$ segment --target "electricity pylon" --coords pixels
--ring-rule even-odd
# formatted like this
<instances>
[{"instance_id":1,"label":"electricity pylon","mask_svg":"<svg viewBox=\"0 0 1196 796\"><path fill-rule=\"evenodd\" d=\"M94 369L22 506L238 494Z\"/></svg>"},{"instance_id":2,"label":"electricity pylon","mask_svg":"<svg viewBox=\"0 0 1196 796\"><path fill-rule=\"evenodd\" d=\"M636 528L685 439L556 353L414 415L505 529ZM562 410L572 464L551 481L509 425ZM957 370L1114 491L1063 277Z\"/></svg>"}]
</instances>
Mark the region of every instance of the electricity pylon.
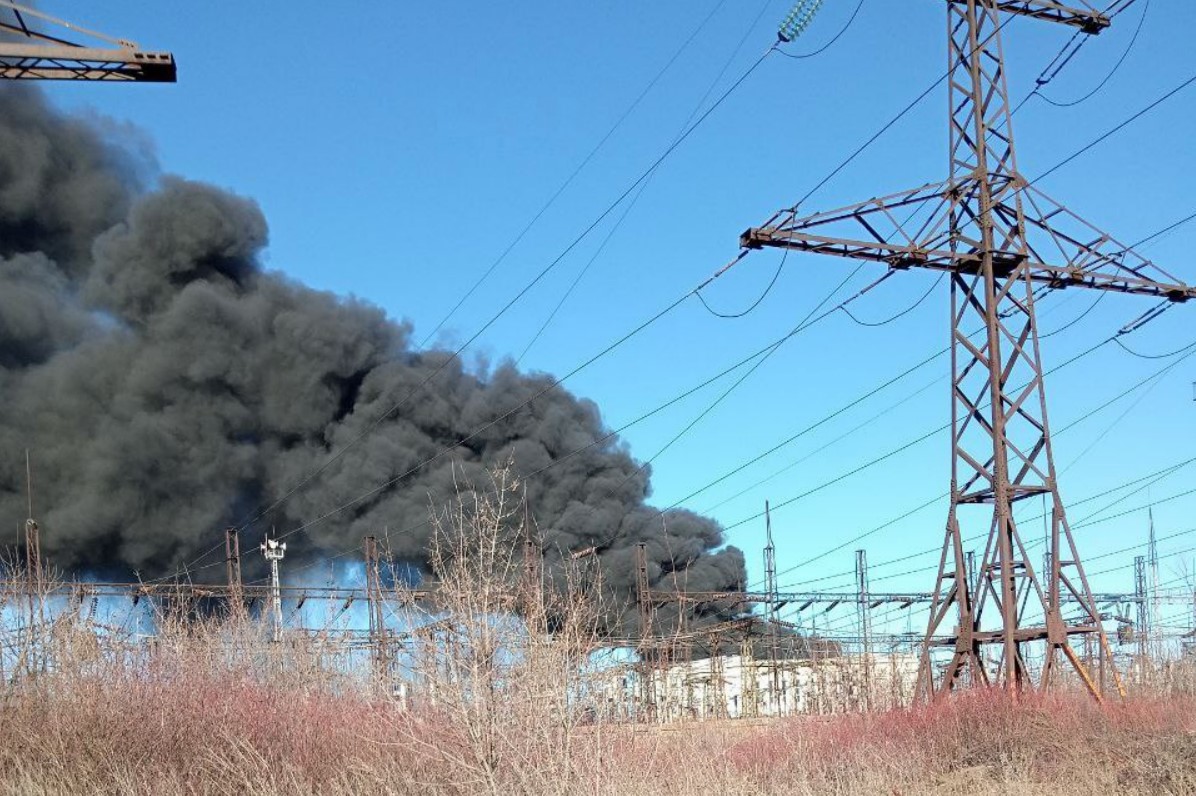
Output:
<instances>
[{"instance_id":1,"label":"electricity pylon","mask_svg":"<svg viewBox=\"0 0 1196 796\"><path fill-rule=\"evenodd\" d=\"M918 266L950 274L952 317L952 477L946 533L922 655L918 692L926 698L949 691L965 676L974 684L998 684L1011 690L1035 686L1024 655L1027 643L1045 642L1045 658L1037 686L1046 689L1065 657L1094 698L1103 690L1071 647L1071 636L1095 634L1120 690L1108 642L1059 495L1050 439L1034 303L1040 291L1078 287L1158 297L1176 303L1196 298L1196 291L1038 191L1017 169L1001 37L1004 14L1020 15L1074 27L1088 35L1108 28L1111 19L1088 6L1076 8L1047 0L948 0L950 175L946 181L800 218L796 207L779 212L762 227L746 230L740 241L745 248L777 247L884 263L895 272ZM1013 515L1014 503L1042 494L1052 502L1049 569L1040 578L1020 538ZM971 588L961 527L981 528L988 522L988 542ZM954 651L937 684L930 651L941 645ZM1078 603L1079 619L1065 620L1061 609L1067 593ZM938 633L953 607L959 622L945 638ZM1001 645L993 671L981 650L987 645Z\"/></svg>"},{"instance_id":2,"label":"electricity pylon","mask_svg":"<svg viewBox=\"0 0 1196 796\"><path fill-rule=\"evenodd\" d=\"M176 66L173 56L168 52L145 50L134 43L91 31L10 0L0 0L0 79L80 80L101 81L176 82ZM65 38L66 33L50 33L30 26L31 21L96 40L102 46L86 46Z\"/></svg>"}]
</instances>

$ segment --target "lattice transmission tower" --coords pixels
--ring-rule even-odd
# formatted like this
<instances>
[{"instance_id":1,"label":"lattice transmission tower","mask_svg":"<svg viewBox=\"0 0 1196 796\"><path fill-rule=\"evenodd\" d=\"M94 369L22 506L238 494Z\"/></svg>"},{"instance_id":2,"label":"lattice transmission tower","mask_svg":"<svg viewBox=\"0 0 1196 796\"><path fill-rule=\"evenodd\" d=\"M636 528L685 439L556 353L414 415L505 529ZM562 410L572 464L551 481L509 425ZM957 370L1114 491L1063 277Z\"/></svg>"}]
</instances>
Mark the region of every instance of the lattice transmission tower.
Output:
<instances>
[{"instance_id":1,"label":"lattice transmission tower","mask_svg":"<svg viewBox=\"0 0 1196 796\"><path fill-rule=\"evenodd\" d=\"M1018 171L1001 38L1007 15L1027 16L1097 34L1109 26L1111 18L1082 2L1080 8L1046 0L948 0L950 175L947 180L803 218L797 206L779 212L763 226L746 230L740 242L746 248L776 247L878 262L897 272L915 267L947 272L951 283L952 425L952 476L946 532L922 654L918 692L928 698L964 683L1047 688L1065 659L1097 700L1103 689L1074 651L1070 638L1096 636L1119 689L1111 650L1060 499L1052 453L1034 303L1047 290L1077 287L1151 296L1175 303L1196 298L1196 291L1042 193ZM1049 566L1037 573L1018 531L1012 511L1017 502L1044 494L1051 503ZM988 524L987 543L971 587L963 529L982 532ZM1045 645L1042 670L1031 673L1027 645ZM936 672L931 651L945 646L954 652L943 670ZM1078 607L1078 618L1063 616L1063 603ZM983 653L988 644L998 647L991 661ZM948 632L953 609L959 620Z\"/></svg>"}]
</instances>

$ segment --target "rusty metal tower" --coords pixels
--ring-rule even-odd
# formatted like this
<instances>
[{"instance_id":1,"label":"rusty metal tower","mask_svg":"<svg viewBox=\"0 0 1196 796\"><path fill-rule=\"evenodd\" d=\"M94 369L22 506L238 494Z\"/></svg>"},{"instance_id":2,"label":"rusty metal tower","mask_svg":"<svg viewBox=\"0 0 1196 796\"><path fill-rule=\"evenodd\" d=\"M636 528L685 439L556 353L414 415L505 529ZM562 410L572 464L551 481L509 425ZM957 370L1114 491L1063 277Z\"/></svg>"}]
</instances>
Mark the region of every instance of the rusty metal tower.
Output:
<instances>
[{"instance_id":1,"label":"rusty metal tower","mask_svg":"<svg viewBox=\"0 0 1196 796\"><path fill-rule=\"evenodd\" d=\"M176 82L176 65L172 53L143 49L135 43L106 36L9 0L0 0L0 79L71 80L141 82ZM64 36L94 39L99 46L86 46ZM58 33L46 32L40 26L64 32Z\"/></svg>"},{"instance_id":2,"label":"rusty metal tower","mask_svg":"<svg viewBox=\"0 0 1196 796\"><path fill-rule=\"evenodd\" d=\"M1074 6L1048 0L946 0L948 22L950 177L941 182L803 218L795 206L741 235L746 248L776 247L878 262L897 272L915 267L947 272L951 281L952 397L952 480L946 533L922 655L919 690L926 698L949 691L963 680L1009 688L1048 687L1065 658L1091 693L1100 700L1101 688L1072 648L1071 637L1097 638L1111 668L1111 651L1059 497L1050 438L1034 304L1041 291L1074 287L1144 295L1178 303L1196 298L1196 291L1042 193L1018 171L1001 38L1007 15L1020 15L1067 26L1093 36L1109 26L1111 19L1080 0ZM1051 501L1049 572L1036 572L1012 516L1015 503L1041 494ZM971 588L961 528L982 531L987 523L988 540ZM1027 663L1027 644L1045 644L1045 659L1036 683ZM954 650L950 661L937 679L930 652L939 645ZM1079 604L1079 619L1065 619L1061 610L1067 595ZM999 648L994 663L982 653L989 644ZM959 619L953 628L947 623L953 608Z\"/></svg>"}]
</instances>

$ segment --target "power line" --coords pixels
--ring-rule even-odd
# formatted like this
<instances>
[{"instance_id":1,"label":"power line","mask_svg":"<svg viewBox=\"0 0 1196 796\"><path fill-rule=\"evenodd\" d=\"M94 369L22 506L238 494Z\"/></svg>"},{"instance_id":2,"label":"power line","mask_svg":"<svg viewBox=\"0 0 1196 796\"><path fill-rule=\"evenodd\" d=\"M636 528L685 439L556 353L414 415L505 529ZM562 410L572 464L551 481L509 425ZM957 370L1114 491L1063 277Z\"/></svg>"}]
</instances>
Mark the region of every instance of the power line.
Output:
<instances>
[{"instance_id":1,"label":"power line","mask_svg":"<svg viewBox=\"0 0 1196 796\"><path fill-rule=\"evenodd\" d=\"M637 469L642 471L697 425L703 419L718 406L759 368L788 341L836 312L840 307L832 308L815 317L814 314L855 276L862 267L862 263L838 284L790 333L786 335L773 346L738 379L703 410L688 424ZM850 297L848 301L863 295L866 289Z\"/></svg>"},{"instance_id":2,"label":"power line","mask_svg":"<svg viewBox=\"0 0 1196 796\"><path fill-rule=\"evenodd\" d=\"M621 195L554 260L546 267L464 344L442 362L401 400L367 426L362 432L267 507L247 521L239 524L243 528L248 527L277 507L304 485L319 475L374 430L425 386L527 293L656 169L663 160L703 122L738 86L744 82L776 47L768 50L691 126ZM1090 149L1154 108L1196 80L1195 76L1067 158L1023 187L1028 187ZM946 73L923 94L813 188L798 204L805 200L832 178L950 74ZM219 549L217 545L193 563ZM679 304L683 298L664 311L666 313ZM682 433L693 427L692 423ZM752 370L763 363L758 362Z\"/></svg>"},{"instance_id":3,"label":"power line","mask_svg":"<svg viewBox=\"0 0 1196 796\"><path fill-rule=\"evenodd\" d=\"M776 343L767 346L703 382L644 415L615 431L611 432L604 437L564 456L555 460L548 465L526 476L528 478L534 477L553 467L558 465L580 452L587 449L616 435L621 431L649 416L657 413L663 409L674 404L723 377L749 362L759 357L763 354L769 353L774 350L776 345L788 339L795 334L808 326L800 325L787 335L781 339ZM448 448L430 459L412 468L405 473L395 477L384 483L322 515L289 531L277 538L281 539L306 529L326 519L359 503L363 500L383 490L399 480L407 477L438 458L446 452L456 447ZM891 451L878 459L872 461L849 473L844 474L802 495L778 505L779 508L783 506L821 490L841 481L881 461L890 457L936 433L940 432L949 426L949 424L933 431L921 438L895 451ZM927 362L940 355L941 351L908 371L889 381L864 396L848 406L854 405L869 396L878 392L898 380ZM1089 354L1108 342L1107 340L1099 344L1053 368L1049 373L1056 371ZM890 524L904 518L909 515L904 515L899 518L850 541L841 546L818 557L819 558L823 557L844 547L860 540L865 536L873 533L886 527ZM550 389L597 359L597 356L548 387L544 390ZM653 461L651 459L641 465L625 477L622 483L626 483L626 481L633 477L645 467ZM825 305L826 301L838 291L847 280L845 280L814 309L811 314L821 307ZM427 520L410 527L400 530L401 534L427 524ZM664 509L658 510L661 515L665 514L668 510L678 507L684 499ZM845 304L866 293L867 289L851 296L840 305ZM474 435L498 422L504 418L497 418L486 426L475 431ZM943 496L937 496L931 502L914 510L914 512L918 511L926 507L931 503L941 500ZM827 316L839 308L835 307L814 320L815 323L822 318ZM1112 403L1112 400L1093 410L1088 413L1090 415L1104 408ZM727 527L726 530L730 530L756 517L748 519ZM718 402L717 399L714 404L702 413L698 418L704 417ZM698 420L695 420L681 432L683 434L695 424ZM710 486L709 484L696 492L691 493L690 497L699 493ZM845 410L840 410L825 418L828 420ZM784 571L788 572L800 566L811 562L808 561ZM1076 424L1074 422L1057 433L1061 433ZM666 444L665 448L658 452L655 456L659 456L668 446ZM502 417L508 416L519 408L518 407ZM528 402L543 394L543 391L532 398ZM637 332L633 332L623 338L626 339ZM724 476L711 484L716 483L728 476ZM725 273L725 268L716 273ZM807 315L806 322L810 321L810 315ZM675 442L680 436L680 434L672 440ZM650 321L640 327L642 328L653 321ZM761 363L758 361L753 370ZM1168 368L1174 367L1174 363L1168 366ZM742 383L743 377L736 384ZM1126 391L1123 396L1131 391ZM678 301L684 301L684 297ZM1196 347L1195 343L1190 347ZM722 397L725 397L727 393L724 393ZM757 460L763 457L757 457ZM468 437L464 439L468 441Z\"/></svg>"},{"instance_id":4,"label":"power line","mask_svg":"<svg viewBox=\"0 0 1196 796\"><path fill-rule=\"evenodd\" d=\"M859 397L852 402L733 469L729 472L677 502L682 503L773 453L846 411L933 361L947 352L950 348L943 348L918 363L897 376ZM794 462L706 509L704 513L708 513L773 479L778 475L806 460L829 445L841 440L871 423L945 378L940 377L907 397L877 412L845 434L806 455ZM1079 317L1060 328L1040 337L1049 337L1075 324ZM909 311L912 307L894 316L890 321ZM970 337L978 335L984 329L977 329ZM850 311L844 306L842 309L850 315ZM1090 306L1081 317L1092 310Z\"/></svg>"},{"instance_id":5,"label":"power line","mask_svg":"<svg viewBox=\"0 0 1196 796\"><path fill-rule=\"evenodd\" d=\"M783 343L837 311L842 306L867 293L871 286L854 294L839 305L813 317L855 274L847 277L816 305L801 323L780 339L698 386L667 402L664 406L671 405L755 359L760 358L750 370L701 413L652 457L637 466L614 489L616 490L640 473L711 411L737 386ZM576 373L603 355L604 351L548 386L536 396L458 442L425 461L329 511L276 537L276 539L285 539L355 505L414 473L426 465L457 448L460 444L529 403L537 397ZM664 315L698 290L723 274L736 262L746 256L746 250L696 288L624 338L628 338ZM530 478L540 474L570 458L580 451L575 451L524 477ZM427 520L400 530L404 533L427 525ZM617 432L611 432L602 439L613 437ZM578 450L589 449L596 441ZM648 414L654 414L664 407L659 407ZM662 517L668 509L657 511Z\"/></svg>"},{"instance_id":6,"label":"power line","mask_svg":"<svg viewBox=\"0 0 1196 796\"><path fill-rule=\"evenodd\" d=\"M1073 457L1071 461L1059 470L1060 475L1064 474L1076 464L1083 460L1093 448L1103 441L1114 428L1118 427L1128 414L1134 410L1163 380L1169 369L1165 369L1159 375L1155 376L1153 382L1124 410L1105 427L1089 445Z\"/></svg>"},{"instance_id":7,"label":"power line","mask_svg":"<svg viewBox=\"0 0 1196 796\"><path fill-rule=\"evenodd\" d=\"M721 319L736 319L744 317L754 311L765 299L776 285L785 265L789 251L784 250L774 274L762 293L744 310L732 313L723 313L712 308L702 293L697 293L697 298L709 314Z\"/></svg>"},{"instance_id":8,"label":"power line","mask_svg":"<svg viewBox=\"0 0 1196 796\"><path fill-rule=\"evenodd\" d=\"M727 503L737 499L810 459L825 450L839 443L878 421L886 415L919 396L943 380L943 377L938 377L896 402L872 414L850 429L775 471L705 509L703 514L710 514ZM696 491L682 501L700 493L716 483L742 470L796 438L792 437L779 445L739 466L721 478ZM798 435L803 435L813 427L807 427Z\"/></svg>"},{"instance_id":9,"label":"power line","mask_svg":"<svg viewBox=\"0 0 1196 796\"><path fill-rule=\"evenodd\" d=\"M1180 463L1162 471L1158 477L1148 476L1115 488L1119 489L1153 477L1147 484L1122 497L1105 507L1090 515L1092 517L1106 510L1111 506L1145 489L1166 477L1174 474L1184 467L1196 461L1196 457ZM928 572L936 569L937 565L932 565L910 569L902 572L870 578L873 583L881 581L894 579ZM1127 515L1161 503L1180 498L1196 492L1195 489L1157 501L1120 513L1118 517ZM1100 555L1087 557L1089 561L1097 560L1138 548L1146 546L1148 542ZM870 569L898 562L930 553L930 552L941 553L941 548L925 551L925 552L904 557L870 567ZM1108 492L1103 492L1080 501L1073 502L1073 506L1092 501L1104 496ZM1074 531L1105 521L1098 520L1093 522L1082 522L1071 527ZM1164 537L1155 541L1164 541L1189 533L1196 532L1196 528L1186 531ZM887 617L892 616L892 610L873 617L874 621L884 621ZM1033 548L1042 544L1043 540L1037 539L1028 543L1026 547ZM967 542L976 541L983 538L986 534L978 534L963 541ZM1113 570L1104 570L1096 572L1088 573L1089 577L1095 577ZM1030 522L1041 517L1031 517L1024 521Z\"/></svg>"},{"instance_id":10,"label":"power line","mask_svg":"<svg viewBox=\"0 0 1196 796\"><path fill-rule=\"evenodd\" d=\"M1147 242L1160 237L1196 219L1196 212L1195 212L1142 239L1129 248L1136 248Z\"/></svg>"},{"instance_id":11,"label":"power line","mask_svg":"<svg viewBox=\"0 0 1196 796\"><path fill-rule=\"evenodd\" d=\"M1155 100L1100 136L1078 150L1019 189L1023 190L1040 181L1115 134L1185 89L1196 81L1196 73Z\"/></svg>"},{"instance_id":12,"label":"power line","mask_svg":"<svg viewBox=\"0 0 1196 796\"><path fill-rule=\"evenodd\" d=\"M1021 186L1016 189L1018 192L1024 190L1039 181L1094 147L1142 116L1157 107L1167 99L1173 96L1188 85L1196 81L1196 76L1193 76L1179 86L1153 102L1099 137L1091 142L1087 144L1032 180ZM1116 341L1127 329L1123 329L1121 333L1115 335L1099 344L1097 347L1103 346L1111 341ZM729 526L728 529L736 527L754 519L758 519L760 515L756 515ZM904 450L917 442L921 441L921 438L904 446L900 450ZM1153 314L1149 313L1145 317L1152 319L1158 315L1160 311ZM776 508L782 508L793 500L776 505ZM795 210L804 200L804 198L795 205ZM1068 364L1076 359L1074 358L1063 364ZM875 463L884 459L883 459L873 461ZM1180 353L1187 348L1175 353ZM1175 356L1174 352L1171 356ZM1051 370L1057 370L1057 368Z\"/></svg>"},{"instance_id":13,"label":"power line","mask_svg":"<svg viewBox=\"0 0 1196 796\"><path fill-rule=\"evenodd\" d=\"M774 511L848 477L864 469L889 458L928 438L949 428L950 422L896 449L890 451L860 467L839 476L794 498L772 506ZM880 525L828 550L800 562L778 573L778 577L808 565L859 542L894 524L895 520ZM1109 338L1048 371L1043 375L1049 375L1106 345L1113 338ZM1112 404L1112 401L1107 401L1056 432L1061 434ZM1114 401L1121 398L1155 378L1159 374L1155 373L1140 381L1132 388L1120 394ZM947 495L943 493L924 504L902 515L902 519L925 508ZM758 519L763 515L757 514L726 526L728 530ZM942 548L935 548L919 555L938 551ZM1174 363L1166 367L1163 372L1174 366ZM1196 353L1196 342L1192 346Z\"/></svg>"},{"instance_id":14,"label":"power line","mask_svg":"<svg viewBox=\"0 0 1196 796\"><path fill-rule=\"evenodd\" d=\"M1073 508L1106 497L1111 493L1146 483L1120 499L1125 499L1146 489L1196 462L1196 456L1124 483L1107 488L1098 493L1079 500L1069 501L1069 506ZM870 571L894 565L932 554L941 554L941 545L871 564ZM851 576L855 573L853 569L789 584L784 588L794 588ZM874 582L892 579L925 572L935 567L932 565L869 579ZM886 526L892 524L932 505L947 496L945 492L927 502L886 523ZM1021 518L1019 522L1027 523L1044 518L1045 514ZM977 534L964 541L975 541L982 538L985 534ZM801 565L800 564L785 571L791 571Z\"/></svg>"},{"instance_id":15,"label":"power line","mask_svg":"<svg viewBox=\"0 0 1196 796\"><path fill-rule=\"evenodd\" d=\"M923 295L916 300L913 304L884 320L877 322L869 322L863 321L858 318L848 309L844 308L844 312L856 323L861 326L872 328L884 326L897 320L911 312L923 303L933 292L945 276L945 272L940 274Z\"/></svg>"},{"instance_id":16,"label":"power line","mask_svg":"<svg viewBox=\"0 0 1196 796\"><path fill-rule=\"evenodd\" d=\"M671 145L589 225L563 250L464 343L448 356L402 398L372 422L361 432L312 472L302 478L272 503L249 519L237 524L243 529L259 520L320 474L371 433L383 422L401 408L483 334L549 273L620 204L752 74L775 48L771 48L763 54ZM679 304L680 300L669 307L671 309Z\"/></svg>"},{"instance_id":17,"label":"power line","mask_svg":"<svg viewBox=\"0 0 1196 796\"><path fill-rule=\"evenodd\" d=\"M1112 551L1085 557L1090 562L1100 560L1140 549L1148 546L1150 542L1141 542ZM1134 566L1133 562L1087 573L1088 578L1094 578ZM871 579L873 582L922 573L937 567L925 567L891 575ZM1166 541L1196 533L1196 526L1158 538L1156 542ZM883 622L893 616L895 609L889 609L871 617L874 622ZM1161 555L1161 559L1190 552L1196 548L1189 548L1184 550L1175 551ZM1042 540L1037 540L1028 546L1037 546ZM1086 526L1075 526L1074 531ZM1138 507L1136 511L1140 511L1145 507ZM1190 490L1189 494L1195 490Z\"/></svg>"},{"instance_id":18,"label":"power line","mask_svg":"<svg viewBox=\"0 0 1196 796\"><path fill-rule=\"evenodd\" d=\"M1151 355L1140 353L1131 349L1123 342L1119 340L1115 340L1120 347L1128 353L1138 358L1149 360L1153 360L1170 358L1186 352L1196 346L1196 342L1191 343L1174 351L1163 354Z\"/></svg>"},{"instance_id":19,"label":"power line","mask_svg":"<svg viewBox=\"0 0 1196 796\"><path fill-rule=\"evenodd\" d=\"M657 173L655 168L651 174L638 189L635 195L604 237L594 253L573 280L541 325L516 359L517 366L541 337L565 303L604 251L606 247L628 217ZM727 59L680 127L677 134L681 135L693 120L733 63L769 6L771 0L765 0ZM706 304L699 292L698 297Z\"/></svg>"},{"instance_id":20,"label":"power line","mask_svg":"<svg viewBox=\"0 0 1196 796\"><path fill-rule=\"evenodd\" d=\"M676 403L762 356L766 356L787 340L836 311L838 306L815 318L811 317L850 279L850 275L813 309L804 322L777 340L625 425L551 462L544 467L525 476L531 478L561 464L576 455L606 442L622 431ZM564 376L556 380L519 406L475 431L470 435L423 462L331 510L275 538L282 539L311 527L334 515L355 505L414 473L428 464L455 449L464 442L527 405L550 389L555 387L617 346L617 342ZM699 289L725 273L730 267L729 263L676 302L623 338L628 339L678 305ZM653 460L649 459L626 476L620 486L645 468ZM424 521L398 531L404 533L425 526L430 521ZM842 302L841 306L865 294L869 288L865 288ZM747 254L745 249L732 262L736 262ZM708 407L703 416L714 407ZM689 428L696 424L696 420L690 424Z\"/></svg>"},{"instance_id":21,"label":"power line","mask_svg":"<svg viewBox=\"0 0 1196 796\"><path fill-rule=\"evenodd\" d=\"M1035 91L1039 97L1051 105L1058 107L1073 107L1082 103L1093 97L1104 88L1124 63L1133 49L1138 39L1144 24L1150 5L1150 0L1146 0L1137 26L1127 47L1106 76L1088 93L1073 101L1059 101L1053 100L1042 93L1041 89L1045 84L1038 86Z\"/></svg>"},{"instance_id":22,"label":"power line","mask_svg":"<svg viewBox=\"0 0 1196 796\"><path fill-rule=\"evenodd\" d=\"M605 134L543 204L521 230L459 300L425 337L419 346L423 349L436 334L506 258L579 175L675 63L725 3L727 0L719 0L639 94L617 119Z\"/></svg>"},{"instance_id":23,"label":"power line","mask_svg":"<svg viewBox=\"0 0 1196 796\"><path fill-rule=\"evenodd\" d=\"M1066 158L1058 164L1028 183L1019 190L1023 189L1054 172L1054 171L1078 157L1082 154L1106 139L1135 120L1159 105L1163 101L1176 93L1181 89L1176 89L1135 114L1128 119L1079 150ZM747 374L742 377L730 388L725 392L710 406L705 410L693 421L687 426L676 436L662 449L639 468L640 470L664 452L669 447L673 444L682 436L690 430L698 422L704 417L737 387L743 382L743 380L762 365L776 348L774 348L768 353L765 356L754 364ZM770 53L776 49L776 46L767 51L762 55L748 72L742 77L724 94L720 100L713 105L698 121L698 123L710 113L724 98L750 74L767 56ZM809 194L797 203L799 204L811 195L815 191L836 175L840 170L857 155L853 154L842 164L834 170L808 193ZM896 119L891 123L881 128L881 131L863 146L865 147L869 145L871 141L878 137L894 123L895 123ZM945 73L944 77L934 83L930 88L931 91L951 73ZM672 151L676 146L684 137L684 135L666 151L666 156L668 151ZM642 178L636 182L642 182L651 172L651 170L640 177ZM629 189L618 201L620 201L631 191ZM1196 76L1194 76L1188 83L1196 81ZM694 127L690 127L686 134L694 129ZM900 118L908 109L897 116ZM1008 19L1006 22L1002 23L1001 27L1008 23ZM607 210L607 214L613 208L613 206ZM921 97L916 100L914 104L920 101ZM658 162L658 163L663 160L664 156L662 156ZM795 329L799 330L803 327L800 326ZM700 292L701 288L699 287L696 292ZM862 151L862 148L855 153ZM821 317L814 321L821 320ZM789 339L787 337L782 339ZM1064 363L1065 365L1070 363ZM628 476L629 479L632 476ZM1183 88L1184 86L1179 87Z\"/></svg>"}]
</instances>

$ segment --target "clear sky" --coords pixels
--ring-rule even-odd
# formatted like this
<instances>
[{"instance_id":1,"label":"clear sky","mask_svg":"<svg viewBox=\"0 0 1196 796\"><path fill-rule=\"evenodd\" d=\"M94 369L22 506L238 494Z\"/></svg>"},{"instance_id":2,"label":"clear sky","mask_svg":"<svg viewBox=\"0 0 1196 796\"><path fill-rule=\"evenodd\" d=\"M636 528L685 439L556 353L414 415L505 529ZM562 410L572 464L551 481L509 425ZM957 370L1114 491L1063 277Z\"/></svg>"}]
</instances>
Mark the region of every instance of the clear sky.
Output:
<instances>
[{"instance_id":1,"label":"clear sky","mask_svg":"<svg viewBox=\"0 0 1196 796\"><path fill-rule=\"evenodd\" d=\"M258 200L272 225L268 265L315 287L363 297L413 324L420 341L494 261L708 16L688 47L540 220L438 335L446 346L464 341L561 252L659 156L695 112L707 107L771 45L789 0L622 3L112 3L88 6L45 0L42 9L178 57L177 86L50 85L49 94L64 107L86 109L136 127L128 135L153 150L164 171L214 183ZM945 12L943 0L866 0L853 26L823 55L800 61L773 54L666 160L631 207L621 205L468 350L469 361L519 357L580 272L585 275L520 364L561 375L673 302L736 253L739 233L793 202L946 70ZM653 463L656 505L669 505L944 347L949 339L946 282L916 309L885 327L860 327L840 313L791 340ZM1138 360L1111 344L1050 376L1047 387L1063 494L1074 525L1122 495L1111 488L1196 455L1196 355L1071 429L1062 428L1174 360ZM567 383L571 391L596 401L611 428L623 425L786 333L853 269L848 261L794 255L757 309L740 319L717 319L692 299ZM941 358L741 473L684 502L729 526L729 541L745 549L753 582L762 576L763 520L740 522L895 449L948 421L947 359ZM1039 187L1123 240L1134 241L1196 210L1193 86L1040 183ZM854 476L786 505L773 514L782 588L850 588L854 543L807 566L801 563L920 506L947 490L949 441L941 433ZM1196 72L1193 4L1153 0L1134 48L1104 88L1076 107L1057 108L1033 97L1015 117L1021 172L1033 178ZM946 92L941 87L808 202L810 210L833 207L946 177ZM866 539L875 590L929 590L935 565L936 553L885 566L885 562L939 546L947 506L942 499ZM1130 590L1132 553L1095 557L1146 540L1145 510L1075 530L1085 558L1097 589ZM1125 50L1148 0L1141 0L1088 45L1043 92L1060 102L1081 97L1102 81ZM1011 95L1018 101L1072 31L1022 18L1004 29ZM1047 368L1092 346L1150 307L1147 299L1111 295L1068 330L1042 342ZM1157 530L1162 537L1196 527L1196 495L1164 501L1193 487L1195 463L1109 509L1097 519L1154 501ZM732 376L623 432L637 458L651 458L732 383ZM772 251L752 254L706 293L710 306L727 313L747 308L765 289L781 257ZM1196 339L1196 306L1179 307L1125 341L1144 354L1168 353ZM860 320L882 320L911 305L936 277L912 270L853 305ZM1189 283L1196 283L1196 222L1154 242L1143 252ZM792 52L817 49L844 26L857 0L830 0ZM1096 297L1072 290L1053 295L1040 305L1043 332L1079 317ZM1162 542L1164 582L1193 567L1196 532ZM839 296L845 298L881 273L866 265Z\"/></svg>"}]
</instances>

